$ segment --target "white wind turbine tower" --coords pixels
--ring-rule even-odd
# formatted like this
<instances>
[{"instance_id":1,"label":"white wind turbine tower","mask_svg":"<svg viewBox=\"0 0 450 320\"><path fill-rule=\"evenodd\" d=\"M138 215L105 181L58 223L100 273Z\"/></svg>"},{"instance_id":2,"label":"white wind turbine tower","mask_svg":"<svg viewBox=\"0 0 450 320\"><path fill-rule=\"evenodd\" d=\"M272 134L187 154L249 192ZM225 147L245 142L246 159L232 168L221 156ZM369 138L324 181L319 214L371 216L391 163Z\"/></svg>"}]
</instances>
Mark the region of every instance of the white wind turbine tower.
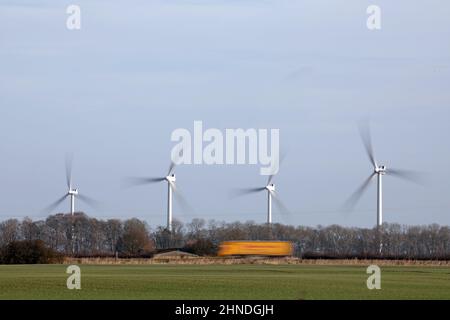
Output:
<instances>
[{"instance_id":1,"label":"white wind turbine tower","mask_svg":"<svg viewBox=\"0 0 450 320\"><path fill-rule=\"evenodd\" d=\"M364 125L360 125L360 134L365 147L366 152L373 167L373 171L366 179L363 183L351 196L346 203L346 208L353 208L362 195L366 190L372 180L376 175L377 179L377 228L379 229L383 223L383 193L382 184L384 175L389 175L414 182L419 182L417 175L415 172L407 170L388 168L384 165L380 165L377 161L373 152L371 136L368 124ZM382 247L380 241L380 253Z\"/></svg>"},{"instance_id":2,"label":"white wind turbine tower","mask_svg":"<svg viewBox=\"0 0 450 320\"><path fill-rule=\"evenodd\" d=\"M173 215L173 195L176 195L179 202L186 208L190 208L180 191L176 185L176 177L174 171L175 167L175 163L172 161L167 174L165 177L137 177L128 179L128 185L135 186L144 185L166 181L167 183L167 230L172 233Z\"/></svg>"},{"instance_id":3,"label":"white wind turbine tower","mask_svg":"<svg viewBox=\"0 0 450 320\"><path fill-rule=\"evenodd\" d=\"M46 212L50 212L57 208L66 198L70 197L70 212L72 216L74 216L75 210L75 199L76 197L86 203L92 207L97 207L97 201L91 198L79 193L78 189L73 188L72 179L72 159L68 157L66 160L66 182L68 190L63 196L47 207L42 211Z\"/></svg>"}]
</instances>

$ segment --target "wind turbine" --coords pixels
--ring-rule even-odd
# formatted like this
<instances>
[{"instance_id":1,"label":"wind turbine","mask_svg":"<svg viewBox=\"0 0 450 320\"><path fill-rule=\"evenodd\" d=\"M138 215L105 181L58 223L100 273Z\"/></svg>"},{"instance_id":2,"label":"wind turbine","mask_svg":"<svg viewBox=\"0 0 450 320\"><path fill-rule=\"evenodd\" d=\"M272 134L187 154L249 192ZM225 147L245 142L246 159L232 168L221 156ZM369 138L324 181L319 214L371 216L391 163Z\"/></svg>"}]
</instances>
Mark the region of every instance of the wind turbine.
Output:
<instances>
[{"instance_id":1,"label":"wind turbine","mask_svg":"<svg viewBox=\"0 0 450 320\"><path fill-rule=\"evenodd\" d=\"M383 191L382 187L383 177L385 174L418 183L417 174L413 171L389 168L384 165L380 165L377 161L374 154L372 146L372 142L369 127L368 125L360 125L360 134L367 154L373 169L372 173L365 180L362 184L351 196L346 203L346 208L352 208L366 190L372 180L376 175L377 179L377 228L381 227L383 222Z\"/></svg>"},{"instance_id":2,"label":"wind turbine","mask_svg":"<svg viewBox=\"0 0 450 320\"><path fill-rule=\"evenodd\" d=\"M90 198L84 195L79 193L78 189L73 188L72 179L72 158L66 157L66 182L68 190L63 196L51 204L42 211L47 212L51 212L63 202L66 198L70 197L70 212L72 216L74 216L75 210L75 199L76 197L86 203L92 207L97 207L97 201Z\"/></svg>"},{"instance_id":3,"label":"wind turbine","mask_svg":"<svg viewBox=\"0 0 450 320\"><path fill-rule=\"evenodd\" d=\"M274 175L269 175L268 179L265 187L247 188L238 189L235 195L239 196L267 191L267 224L270 225L272 224L272 200L274 200L275 204L282 210L280 211L289 212L286 207L281 200L280 200L275 188L275 184L272 182Z\"/></svg>"},{"instance_id":4,"label":"wind turbine","mask_svg":"<svg viewBox=\"0 0 450 320\"><path fill-rule=\"evenodd\" d=\"M128 179L129 185L134 186L145 185L167 181L167 190L168 194L167 201L167 229L170 233L172 231L173 217L173 195L175 194L180 202L184 207L189 207L186 201L177 187L175 183L176 181L176 177L174 171L176 164L172 161L169 167L167 175L163 177L136 177Z\"/></svg>"}]
</instances>

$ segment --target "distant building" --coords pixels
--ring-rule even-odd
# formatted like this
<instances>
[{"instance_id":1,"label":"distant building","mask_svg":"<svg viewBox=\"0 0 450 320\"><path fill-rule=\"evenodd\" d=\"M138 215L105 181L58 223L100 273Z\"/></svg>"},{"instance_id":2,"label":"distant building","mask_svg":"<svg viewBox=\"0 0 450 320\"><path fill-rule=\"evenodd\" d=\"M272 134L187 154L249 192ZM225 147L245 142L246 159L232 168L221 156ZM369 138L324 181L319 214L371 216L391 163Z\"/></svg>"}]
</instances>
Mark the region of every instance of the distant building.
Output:
<instances>
[{"instance_id":1,"label":"distant building","mask_svg":"<svg viewBox=\"0 0 450 320\"><path fill-rule=\"evenodd\" d=\"M177 250L171 250L173 251L169 251L156 254L153 257L153 259L175 259L173 260L182 259L197 258L200 256L193 254Z\"/></svg>"}]
</instances>

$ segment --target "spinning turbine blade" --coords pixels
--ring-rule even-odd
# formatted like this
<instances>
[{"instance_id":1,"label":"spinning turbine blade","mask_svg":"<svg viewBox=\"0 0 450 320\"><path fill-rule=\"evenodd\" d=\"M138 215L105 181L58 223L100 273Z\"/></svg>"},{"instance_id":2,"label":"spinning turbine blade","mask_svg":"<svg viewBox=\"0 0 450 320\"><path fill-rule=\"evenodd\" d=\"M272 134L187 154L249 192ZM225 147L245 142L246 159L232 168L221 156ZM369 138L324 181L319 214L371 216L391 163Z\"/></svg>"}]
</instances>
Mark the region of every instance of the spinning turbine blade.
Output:
<instances>
[{"instance_id":1,"label":"spinning turbine blade","mask_svg":"<svg viewBox=\"0 0 450 320\"><path fill-rule=\"evenodd\" d=\"M132 178L128 178L124 181L126 186L140 186L149 184L154 183L161 182L165 180L165 178L157 177L130 177Z\"/></svg>"},{"instance_id":2,"label":"spinning turbine blade","mask_svg":"<svg viewBox=\"0 0 450 320\"><path fill-rule=\"evenodd\" d=\"M78 198L82 201L84 202L93 208L99 209L98 208L100 207L100 203L96 200L87 196L86 196L82 194L78 194L77 197Z\"/></svg>"},{"instance_id":3,"label":"spinning turbine blade","mask_svg":"<svg viewBox=\"0 0 450 320\"><path fill-rule=\"evenodd\" d=\"M374 154L372 145L372 141L370 131L369 124L367 123L361 123L359 127L360 135L364 145L367 154L371 162L375 169L377 165Z\"/></svg>"},{"instance_id":4,"label":"spinning turbine blade","mask_svg":"<svg viewBox=\"0 0 450 320\"><path fill-rule=\"evenodd\" d=\"M186 199L183 193L180 189L175 183L171 182L170 183L171 187L176 200L181 207L186 211L190 213L194 213L193 207L192 207Z\"/></svg>"},{"instance_id":5,"label":"spinning turbine blade","mask_svg":"<svg viewBox=\"0 0 450 320\"><path fill-rule=\"evenodd\" d=\"M184 149L180 146L179 145L176 152L171 154L171 163L167 174L168 176L172 174L177 164L177 163L183 155L184 153Z\"/></svg>"},{"instance_id":6,"label":"spinning turbine blade","mask_svg":"<svg viewBox=\"0 0 450 320\"><path fill-rule=\"evenodd\" d=\"M286 156L286 152L282 152L279 160L279 167L281 167L281 165L283 162ZM275 175L276 174L271 174L271 176L270 174L268 178L267 185L268 185L272 182L273 178Z\"/></svg>"},{"instance_id":7,"label":"spinning turbine blade","mask_svg":"<svg viewBox=\"0 0 450 320\"><path fill-rule=\"evenodd\" d=\"M372 173L363 183L350 197L345 203L344 206L344 208L348 209L352 209L354 206L358 201L364 192L367 188L371 180L376 174L377 173Z\"/></svg>"},{"instance_id":8,"label":"spinning turbine blade","mask_svg":"<svg viewBox=\"0 0 450 320\"><path fill-rule=\"evenodd\" d=\"M420 173L414 171L399 169L394 169L388 168L387 170L387 174L405 180L419 184L423 184L423 180L420 174Z\"/></svg>"},{"instance_id":9,"label":"spinning turbine blade","mask_svg":"<svg viewBox=\"0 0 450 320\"><path fill-rule=\"evenodd\" d=\"M290 210L287 207L279 197L278 193L271 190L272 198L274 200L274 204L279 208L280 213L286 216L290 216L291 214Z\"/></svg>"},{"instance_id":10,"label":"spinning turbine blade","mask_svg":"<svg viewBox=\"0 0 450 320\"><path fill-rule=\"evenodd\" d=\"M51 204L42 210L42 213L49 213L55 209L57 207L67 198L68 194L66 194L60 198L56 201Z\"/></svg>"},{"instance_id":11,"label":"spinning turbine blade","mask_svg":"<svg viewBox=\"0 0 450 320\"><path fill-rule=\"evenodd\" d=\"M73 156L71 155L67 155L65 160L66 178L67 187L70 189L72 185L72 168Z\"/></svg>"},{"instance_id":12,"label":"spinning turbine blade","mask_svg":"<svg viewBox=\"0 0 450 320\"><path fill-rule=\"evenodd\" d=\"M175 162L171 161L171 163L169 167L168 173L167 174L168 176L172 174L176 166Z\"/></svg>"},{"instance_id":13,"label":"spinning turbine blade","mask_svg":"<svg viewBox=\"0 0 450 320\"><path fill-rule=\"evenodd\" d=\"M259 187L255 188L242 188L232 191L231 196L234 197L243 196L249 194L260 192L265 190L265 187Z\"/></svg>"}]
</instances>

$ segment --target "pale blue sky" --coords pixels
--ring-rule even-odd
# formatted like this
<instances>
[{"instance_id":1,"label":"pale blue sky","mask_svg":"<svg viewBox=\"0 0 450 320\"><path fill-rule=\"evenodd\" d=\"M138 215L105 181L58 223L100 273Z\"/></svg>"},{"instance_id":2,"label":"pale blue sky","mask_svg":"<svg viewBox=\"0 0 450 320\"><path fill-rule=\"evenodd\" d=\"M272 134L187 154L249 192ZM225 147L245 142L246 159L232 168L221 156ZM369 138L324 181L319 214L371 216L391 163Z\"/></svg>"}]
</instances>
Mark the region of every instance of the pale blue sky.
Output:
<instances>
[{"instance_id":1,"label":"pale blue sky","mask_svg":"<svg viewBox=\"0 0 450 320\"><path fill-rule=\"evenodd\" d=\"M450 152L448 140L450 133L450 3L443 1L278 1L113 1L0 1L0 219L29 216L35 218L45 217L39 211L65 192L64 159L66 151L75 153L74 180L80 191L103 202L104 208L95 211L78 202L77 208L99 218L126 218L134 216L148 221L152 226L165 224L166 185L157 185L125 190L120 187L122 177L141 175L160 175L168 171L171 131L181 126L192 130L193 120L202 120L205 127L226 128L279 128L283 148L289 151L275 182L281 197L294 214L288 219L274 211L274 221L306 225L331 224L370 226L376 224L374 184L352 214L342 214L339 207L371 171L357 131L357 121L363 117L371 117L375 151L379 160L387 165L427 172L428 184L422 188L387 176L385 180L385 221L406 224L450 223ZM195 209L194 213L183 213L176 205L173 216L185 221L195 217L231 221L265 221L266 200L264 194L229 200L228 191L234 187L263 186L267 178L259 176L259 166L181 166L176 171L179 185ZM382 31L369 31L366 27L366 7L376 3L382 8ZM67 31L65 9L70 4L79 4L82 11L82 30ZM67 202L57 211L69 211Z\"/></svg>"}]
</instances>

